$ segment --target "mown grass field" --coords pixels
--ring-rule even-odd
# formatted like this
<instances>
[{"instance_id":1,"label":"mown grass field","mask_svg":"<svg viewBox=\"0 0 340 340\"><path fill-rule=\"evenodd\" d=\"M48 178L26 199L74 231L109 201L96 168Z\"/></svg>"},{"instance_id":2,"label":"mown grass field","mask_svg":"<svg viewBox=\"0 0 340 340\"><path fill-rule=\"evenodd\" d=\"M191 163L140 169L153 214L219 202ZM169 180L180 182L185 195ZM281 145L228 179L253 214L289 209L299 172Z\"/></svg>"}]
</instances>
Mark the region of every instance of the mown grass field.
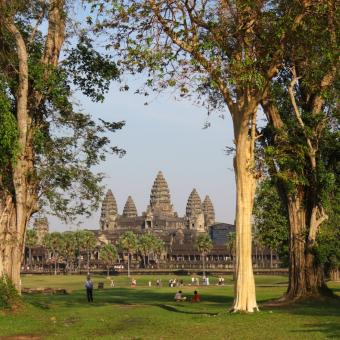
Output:
<instances>
[{"instance_id":1,"label":"mown grass field","mask_svg":"<svg viewBox=\"0 0 340 340\"><path fill-rule=\"evenodd\" d=\"M94 290L94 304L89 304L86 300L84 288L84 276L24 276L23 287L39 287L66 288L70 293L66 295L23 295L25 304L22 310L14 313L0 314L0 339L36 338L47 339L202 339L311 339L340 338L340 299L307 302L288 307L272 308L262 307L260 312L251 314L232 314L227 311L233 301L233 290L231 278L226 276L225 286L216 286L217 278L210 278L211 286L198 288L203 300L199 305L188 302L175 303L172 298L178 288L167 288L168 276L161 276L163 288L154 287L157 276L136 276L138 288L130 288L128 277L114 277L115 288L109 288L109 281L104 277L93 276L95 287L99 281L105 282L105 290ZM266 301L280 296L285 291L287 278L278 276L258 276L256 280L258 301L260 305ZM189 285L191 277L183 276L185 286L180 288L186 296L191 297L195 288ZM330 287L340 296L340 283L329 283ZM148 287L149 279L153 284L152 288Z\"/></svg>"}]
</instances>

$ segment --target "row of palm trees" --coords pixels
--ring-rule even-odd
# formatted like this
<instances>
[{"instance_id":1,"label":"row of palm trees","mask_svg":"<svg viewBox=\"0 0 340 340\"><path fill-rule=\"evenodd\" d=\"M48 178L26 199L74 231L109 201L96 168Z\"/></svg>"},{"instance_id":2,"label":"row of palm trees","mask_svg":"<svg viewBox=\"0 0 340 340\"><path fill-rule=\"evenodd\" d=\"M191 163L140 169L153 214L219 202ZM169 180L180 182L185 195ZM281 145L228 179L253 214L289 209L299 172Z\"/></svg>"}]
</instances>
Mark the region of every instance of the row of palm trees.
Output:
<instances>
[{"instance_id":1,"label":"row of palm trees","mask_svg":"<svg viewBox=\"0 0 340 340\"><path fill-rule=\"evenodd\" d=\"M86 252L87 256L87 269L89 272L90 255L97 245L97 241L95 236L92 232L84 230L74 231L58 232L54 232L46 234L43 239L41 245L49 251L54 263L54 272L57 273L57 265L62 258L65 262L65 267L66 271L71 271L76 269L76 267L80 268L80 261L81 259L80 254ZM38 237L35 230L29 229L26 235L26 246L29 252L29 263L32 267L32 249L38 246Z\"/></svg>"},{"instance_id":2,"label":"row of palm trees","mask_svg":"<svg viewBox=\"0 0 340 340\"><path fill-rule=\"evenodd\" d=\"M67 231L62 233L54 232L45 235L42 244L45 248L49 250L54 261L54 272L57 273L57 264L61 258L65 261L65 267L66 271L74 271L76 267L80 268L80 254L86 252L87 258L87 269L89 272L90 266L90 256L93 251L98 245L95 235L90 231L82 230L73 232ZM127 258L128 276L130 276L130 269L131 259L134 254L140 255L143 262L144 268L148 268L150 264L150 260L151 254L154 259L160 258L165 245L163 241L154 235L149 233L138 236L131 231L126 231L118 240L117 245L107 244L100 247L99 254L100 260L108 271L119 259L119 253L123 253ZM204 233L198 235L195 242L195 246L201 255L203 273L205 276L205 260L207 255L214 246L208 234ZM32 266L32 248L37 247L38 238L35 230L28 230L26 237L26 246L29 252L29 262ZM236 240L235 233L229 233L226 244L227 251L233 255L233 263L235 266L235 256ZM255 248L255 252L265 249L265 246L258 242L256 236L254 242Z\"/></svg>"},{"instance_id":3,"label":"row of palm trees","mask_svg":"<svg viewBox=\"0 0 340 340\"><path fill-rule=\"evenodd\" d=\"M61 258L65 261L65 268L68 272L76 269L76 265L80 269L80 254L86 252L87 258L87 267L88 273L90 268L90 255L95 250L98 245L96 237L92 231L80 230L75 232L67 231L62 233L58 232L54 232L46 234L42 241L42 246L49 251L54 262L54 272L57 273L57 265ZM144 267L149 267L149 260L151 253L155 259L160 256L164 248L164 242L152 234L144 234L138 237L131 231L126 231L119 239L116 245L108 244L100 247L99 253L100 261L104 264L108 271L116 263L119 258L119 252L127 255L128 263L128 275L130 275L130 268L131 256L136 253L142 256ZM32 249L38 246L38 238L35 230L29 229L26 235L26 246L29 252L29 263L32 267Z\"/></svg>"},{"instance_id":4,"label":"row of palm trees","mask_svg":"<svg viewBox=\"0 0 340 340\"><path fill-rule=\"evenodd\" d=\"M121 235L118 241L118 246L122 251L126 253L127 257L128 269L128 276L130 276L130 268L131 256L135 253L139 253L143 259L143 263L145 268L149 266L149 260L151 254L156 259L159 257L164 249L164 242L153 234L143 234L138 237L132 231L128 231Z\"/></svg>"}]
</instances>

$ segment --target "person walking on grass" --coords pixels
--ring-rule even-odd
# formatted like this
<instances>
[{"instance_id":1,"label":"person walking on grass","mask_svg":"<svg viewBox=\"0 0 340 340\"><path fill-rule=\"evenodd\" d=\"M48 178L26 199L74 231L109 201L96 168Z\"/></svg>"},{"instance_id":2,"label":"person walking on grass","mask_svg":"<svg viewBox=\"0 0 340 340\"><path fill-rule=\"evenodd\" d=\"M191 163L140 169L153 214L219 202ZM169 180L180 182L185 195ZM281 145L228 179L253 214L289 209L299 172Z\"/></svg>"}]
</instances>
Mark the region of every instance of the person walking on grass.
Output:
<instances>
[{"instance_id":1,"label":"person walking on grass","mask_svg":"<svg viewBox=\"0 0 340 340\"><path fill-rule=\"evenodd\" d=\"M87 276L87 279L85 283L86 292L87 296L88 302L93 302L93 283L90 277L91 276Z\"/></svg>"}]
</instances>

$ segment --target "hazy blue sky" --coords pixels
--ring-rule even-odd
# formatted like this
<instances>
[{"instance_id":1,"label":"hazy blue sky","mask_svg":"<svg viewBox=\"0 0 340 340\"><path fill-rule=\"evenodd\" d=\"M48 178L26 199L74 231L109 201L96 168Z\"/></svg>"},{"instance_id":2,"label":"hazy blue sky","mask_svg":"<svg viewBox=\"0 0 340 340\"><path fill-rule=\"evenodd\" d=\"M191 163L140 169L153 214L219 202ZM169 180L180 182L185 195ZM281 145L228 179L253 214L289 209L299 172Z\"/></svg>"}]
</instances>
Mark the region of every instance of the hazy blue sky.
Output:
<instances>
[{"instance_id":1,"label":"hazy blue sky","mask_svg":"<svg viewBox=\"0 0 340 340\"><path fill-rule=\"evenodd\" d=\"M169 186L173 205L180 216L184 215L187 199L191 191L195 187L203 200L205 195L209 194L215 207L216 219L225 222L234 223L235 192L234 175L232 168L232 157L225 154L224 149L226 145L232 146L232 123L228 112L226 110L224 119L219 118L217 114L207 117L206 109L196 106L187 100L177 101L174 95L164 94L152 100L149 105L145 106L146 98L132 93L133 89L128 92L120 92L118 83L113 85L103 104L93 103L85 98L79 99L84 109L97 117L112 121L126 120L126 126L113 137L112 143L127 150L127 154L122 158L110 155L98 170L106 174L105 185L112 190L117 202L119 213L121 213L128 195L133 197L139 214L146 209L149 199L151 187L158 171L162 170ZM82 228L95 229L99 227L100 210L88 219L82 219ZM49 217L51 230L58 230L75 229L75 225L64 225L57 218ZM207 129L202 129L207 119L211 122L211 127Z\"/></svg>"}]
</instances>

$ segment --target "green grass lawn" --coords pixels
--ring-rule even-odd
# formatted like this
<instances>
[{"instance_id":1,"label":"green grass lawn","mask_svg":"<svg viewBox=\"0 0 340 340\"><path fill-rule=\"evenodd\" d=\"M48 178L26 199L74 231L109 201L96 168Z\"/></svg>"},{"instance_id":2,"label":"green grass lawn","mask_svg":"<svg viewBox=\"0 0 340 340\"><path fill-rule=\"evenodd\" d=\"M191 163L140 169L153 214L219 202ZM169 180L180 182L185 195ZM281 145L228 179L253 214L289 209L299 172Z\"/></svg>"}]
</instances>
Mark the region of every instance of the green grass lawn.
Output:
<instances>
[{"instance_id":1,"label":"green grass lawn","mask_svg":"<svg viewBox=\"0 0 340 340\"><path fill-rule=\"evenodd\" d=\"M69 291L69 295L24 295L25 307L16 313L0 314L0 337L15 339L18 335L39 336L43 339L202 339L309 339L340 338L340 299L308 302L288 307L271 309L262 307L260 312L251 314L232 314L228 312L233 300L233 290L231 278L226 276L225 286L216 286L217 278L210 278L211 286L198 288L204 302L195 305L188 302L174 303L173 297L177 289L167 287L168 276L162 276L163 288L154 287L157 276L136 276L137 288L130 288L128 279L122 276L114 277L115 288L109 288L109 281L104 277L93 277L96 288L99 281L105 281L105 290L94 290L94 304L88 304L85 297L83 276L37 276L23 276L23 287L42 287L65 288ZM257 276L256 280L257 288L257 296L259 304L282 295L286 288L287 278L278 276ZM190 286L190 277L182 276L185 286L181 289L186 296L191 297L195 288ZM340 283L330 283L331 288L340 296ZM150 279L154 285L150 288L147 284Z\"/></svg>"}]
</instances>

